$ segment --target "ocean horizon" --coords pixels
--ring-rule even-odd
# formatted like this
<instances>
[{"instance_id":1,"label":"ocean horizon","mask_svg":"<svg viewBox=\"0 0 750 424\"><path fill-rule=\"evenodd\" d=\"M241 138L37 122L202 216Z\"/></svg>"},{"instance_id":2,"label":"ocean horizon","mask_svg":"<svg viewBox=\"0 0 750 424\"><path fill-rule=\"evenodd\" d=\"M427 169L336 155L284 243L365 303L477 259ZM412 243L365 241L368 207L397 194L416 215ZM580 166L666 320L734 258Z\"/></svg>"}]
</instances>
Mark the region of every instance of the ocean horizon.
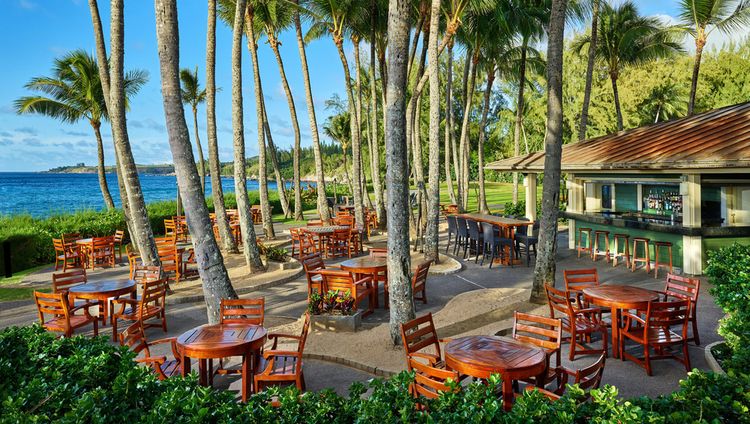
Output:
<instances>
[{"instance_id":1,"label":"ocean horizon","mask_svg":"<svg viewBox=\"0 0 750 424\"><path fill-rule=\"evenodd\" d=\"M42 218L54 215L87 210L104 210L105 206L96 173L5 172L0 172L0 215L8 215L27 214L38 218ZM138 174L146 203L177 199L177 184L175 175ZM120 198L116 174L110 173L105 175L115 206L120 207ZM224 193L234 192L234 178L230 176L221 176L221 182ZM257 180L247 180L247 191L257 191L259 187ZM211 179L206 177L206 197L211 194ZM275 181L269 180L269 190L277 190L277 185ZM303 189L315 183L302 181L301 185ZM293 186L290 180L285 184L288 190Z\"/></svg>"}]
</instances>

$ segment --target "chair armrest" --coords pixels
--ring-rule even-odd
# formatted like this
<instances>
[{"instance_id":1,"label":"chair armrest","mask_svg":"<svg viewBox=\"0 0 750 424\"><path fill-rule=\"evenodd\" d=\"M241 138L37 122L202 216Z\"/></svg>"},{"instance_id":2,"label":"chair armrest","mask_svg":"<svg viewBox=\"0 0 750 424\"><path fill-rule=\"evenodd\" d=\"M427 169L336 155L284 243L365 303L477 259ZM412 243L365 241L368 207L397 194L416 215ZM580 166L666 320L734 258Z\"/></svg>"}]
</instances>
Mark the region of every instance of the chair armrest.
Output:
<instances>
[{"instance_id":1,"label":"chair armrest","mask_svg":"<svg viewBox=\"0 0 750 424\"><path fill-rule=\"evenodd\" d=\"M166 356L160 356L156 357L148 357L134 360L138 363L140 363L155 364L160 365L166 362Z\"/></svg>"},{"instance_id":2,"label":"chair armrest","mask_svg":"<svg viewBox=\"0 0 750 424\"><path fill-rule=\"evenodd\" d=\"M114 304L118 304L120 303L125 304L125 303L133 305L138 303L138 301L137 299L125 298L114 298L116 299L112 299L112 301Z\"/></svg>"},{"instance_id":3,"label":"chair armrest","mask_svg":"<svg viewBox=\"0 0 750 424\"><path fill-rule=\"evenodd\" d=\"M438 339L438 342L441 343L446 344L452 341L454 339L450 338L441 338L443 339Z\"/></svg>"},{"instance_id":4,"label":"chair armrest","mask_svg":"<svg viewBox=\"0 0 750 424\"><path fill-rule=\"evenodd\" d=\"M355 282L354 283L355 286L364 285L372 282L373 280L372 276L367 276Z\"/></svg>"},{"instance_id":5,"label":"chair armrest","mask_svg":"<svg viewBox=\"0 0 750 424\"><path fill-rule=\"evenodd\" d=\"M298 351L276 350L266 350L263 354L264 359L268 359L272 357L285 356L293 356L299 358L297 359L301 359L301 355Z\"/></svg>"},{"instance_id":6,"label":"chair armrest","mask_svg":"<svg viewBox=\"0 0 750 424\"><path fill-rule=\"evenodd\" d=\"M84 311L87 315L89 314L89 310L88 309L94 306L99 306L101 302L97 301L87 301L85 303L75 307L69 309L69 313L72 314L79 310L84 310Z\"/></svg>"},{"instance_id":7,"label":"chair armrest","mask_svg":"<svg viewBox=\"0 0 750 424\"><path fill-rule=\"evenodd\" d=\"M273 340L271 348L271 350L275 350L277 346L279 338L280 339L288 339L295 340L299 343L302 339L302 337L301 336L293 335L278 333L272 333L267 335L267 338Z\"/></svg>"},{"instance_id":8,"label":"chair armrest","mask_svg":"<svg viewBox=\"0 0 750 424\"><path fill-rule=\"evenodd\" d=\"M412 357L425 359L429 362L430 366L434 366L434 364L438 362L440 359L437 355L421 352L416 352L408 354L408 357Z\"/></svg>"},{"instance_id":9,"label":"chair armrest","mask_svg":"<svg viewBox=\"0 0 750 424\"><path fill-rule=\"evenodd\" d=\"M600 317L601 315L601 309L597 308L593 308L589 307L591 308L584 308L575 310L576 315L580 314L583 315L596 315Z\"/></svg>"},{"instance_id":10,"label":"chair armrest","mask_svg":"<svg viewBox=\"0 0 750 424\"><path fill-rule=\"evenodd\" d=\"M636 314L624 310L623 312L622 310L622 318L628 320L628 326L631 319L636 321L645 326L646 323L644 319L640 317Z\"/></svg>"}]
</instances>

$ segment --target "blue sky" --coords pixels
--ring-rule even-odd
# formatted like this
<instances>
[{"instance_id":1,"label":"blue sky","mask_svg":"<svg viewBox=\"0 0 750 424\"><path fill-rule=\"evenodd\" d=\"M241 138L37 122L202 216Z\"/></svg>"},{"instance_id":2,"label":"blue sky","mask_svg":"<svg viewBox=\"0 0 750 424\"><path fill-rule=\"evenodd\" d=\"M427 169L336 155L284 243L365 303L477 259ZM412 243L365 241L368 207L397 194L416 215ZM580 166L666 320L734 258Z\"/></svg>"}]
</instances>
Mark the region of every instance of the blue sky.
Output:
<instances>
[{"instance_id":1,"label":"blue sky","mask_svg":"<svg viewBox=\"0 0 750 424\"><path fill-rule=\"evenodd\" d=\"M95 165L96 152L93 135L89 123L63 124L49 118L31 115L17 116L11 107L14 99L30 93L22 86L33 76L49 75L53 59L71 50L82 48L93 53L93 37L88 6L86 0L0 0L0 32L4 41L0 46L0 57L4 57L0 94L0 172L15 171L37 171L80 162ZM144 69L150 73L150 80L133 99L128 117L129 134L136 162L146 164L171 163L172 159L168 146L161 99L153 2L141 0L125 2L125 69ZM328 114L323 103L336 92L343 97L343 72L334 45L328 37L308 44L307 52L319 126ZM220 155L223 162L232 159L231 121L231 29L219 21L217 25L217 85L223 89L217 95L217 120ZM187 0L179 2L180 42L180 67L199 68L201 83L205 82L205 46L206 6L204 1ZM294 142L286 100L282 90L276 62L269 47L264 42L259 49L261 72L271 127L276 144L287 149ZM311 143L297 46L293 30L281 35L281 52L296 102L304 147ZM245 107L246 148L248 157L257 154L256 122L250 56L243 49L243 87ZM670 16L674 14L676 0L647 1L638 0L642 13ZM108 125L103 125L107 165L113 163L113 150ZM100 0L102 18L108 34L109 1ZM205 115L201 107L199 113L199 128L205 151ZM192 138L192 118L187 116ZM351 57L351 45L346 50Z\"/></svg>"}]
</instances>

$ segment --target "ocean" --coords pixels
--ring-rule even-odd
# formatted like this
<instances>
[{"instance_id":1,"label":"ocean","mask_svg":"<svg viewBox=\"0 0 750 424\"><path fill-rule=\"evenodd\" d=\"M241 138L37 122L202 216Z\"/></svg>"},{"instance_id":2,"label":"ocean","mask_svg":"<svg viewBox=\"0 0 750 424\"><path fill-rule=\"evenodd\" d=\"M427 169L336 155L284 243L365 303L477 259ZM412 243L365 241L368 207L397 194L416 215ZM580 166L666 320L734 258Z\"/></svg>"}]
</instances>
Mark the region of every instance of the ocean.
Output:
<instances>
[{"instance_id":1,"label":"ocean","mask_svg":"<svg viewBox=\"0 0 750 424\"><path fill-rule=\"evenodd\" d=\"M29 214L35 217L44 217L55 214L87 210L104 210L104 204L96 174L65 174L21 172L0 172L0 215ZM176 199L177 192L176 177L167 175L150 175L140 174L140 181L146 203ZM116 174L107 174L108 187L115 203L119 208L120 200ZM230 177L221 177L223 193L234 192L234 179ZM254 180L247 180L248 191L258 191L258 182ZM207 197L211 192L210 179L206 178L206 191ZM276 190L276 181L269 181L269 190ZM308 183L302 181L302 189L306 188ZM291 182L286 182L287 188L291 188Z\"/></svg>"}]
</instances>

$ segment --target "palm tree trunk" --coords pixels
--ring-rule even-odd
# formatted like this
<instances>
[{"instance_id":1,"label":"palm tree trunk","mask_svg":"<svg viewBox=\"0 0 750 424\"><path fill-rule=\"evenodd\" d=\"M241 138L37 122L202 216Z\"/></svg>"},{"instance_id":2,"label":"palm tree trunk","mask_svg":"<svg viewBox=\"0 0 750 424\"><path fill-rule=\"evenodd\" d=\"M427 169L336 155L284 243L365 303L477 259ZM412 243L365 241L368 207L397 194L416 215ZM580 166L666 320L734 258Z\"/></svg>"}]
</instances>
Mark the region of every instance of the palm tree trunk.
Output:
<instances>
[{"instance_id":1,"label":"palm tree trunk","mask_svg":"<svg viewBox=\"0 0 750 424\"><path fill-rule=\"evenodd\" d=\"M459 146L454 145L454 162L456 166L456 173L458 202L459 208L463 211L465 208L463 198L464 200L464 192L468 192L468 187L464 187L463 170L463 160L464 148L463 144L460 144L463 139L459 136ZM468 113L465 107L467 102L468 86L468 81L472 66L472 61L473 53L470 47L466 53L466 59L464 64L462 80L462 92L463 96L462 100L461 123L461 130L463 133L463 123L465 115Z\"/></svg>"},{"instance_id":2,"label":"palm tree trunk","mask_svg":"<svg viewBox=\"0 0 750 424\"><path fill-rule=\"evenodd\" d=\"M121 203L126 226L128 231L128 234L132 234L132 222L130 216L130 210L128 202L127 195L122 176L121 166L121 162L115 148L115 167L118 186L118 190Z\"/></svg>"},{"instance_id":3,"label":"palm tree trunk","mask_svg":"<svg viewBox=\"0 0 750 424\"><path fill-rule=\"evenodd\" d=\"M519 82L514 133L514 156L519 156L520 152L520 145L521 129L523 121L524 96L526 65L527 49L525 39L521 51L521 55L519 77ZM513 203L514 205L518 204L519 196L519 172L513 172Z\"/></svg>"},{"instance_id":4,"label":"palm tree trunk","mask_svg":"<svg viewBox=\"0 0 750 424\"><path fill-rule=\"evenodd\" d=\"M495 77L494 62L490 67L490 71L488 72L481 118L480 122L478 140L478 175L479 185L478 210L482 213L489 214L489 209L486 200L486 196L484 170L484 145L486 138L486 133L487 117L489 110L490 98Z\"/></svg>"},{"instance_id":5,"label":"palm tree trunk","mask_svg":"<svg viewBox=\"0 0 750 424\"><path fill-rule=\"evenodd\" d=\"M413 63L416 56L416 53L423 25L426 18L425 14L419 12L419 16L415 28L415 38L411 42L411 46L409 50L409 59L407 71L407 78L409 78L411 74L412 68Z\"/></svg>"},{"instance_id":6,"label":"palm tree trunk","mask_svg":"<svg viewBox=\"0 0 750 424\"><path fill-rule=\"evenodd\" d=\"M89 0L95 35L99 70L110 120L115 149L119 156L123 180L130 210L131 230L131 238L135 243L145 265L156 265L160 264L136 167L128 137L125 113L126 105L124 85L124 27L123 0L111 0L110 42L111 54L108 62L102 28L96 0Z\"/></svg>"},{"instance_id":7,"label":"palm tree trunk","mask_svg":"<svg viewBox=\"0 0 750 424\"><path fill-rule=\"evenodd\" d=\"M278 47L278 43L275 37L272 41L269 37L269 43L274 53L279 68L282 84L287 100L292 126L294 133L293 162L293 169L294 209L294 220L303 220L300 174L300 158L301 140L300 131L294 99L290 88L288 82L282 58Z\"/></svg>"},{"instance_id":8,"label":"palm tree trunk","mask_svg":"<svg viewBox=\"0 0 750 424\"><path fill-rule=\"evenodd\" d=\"M242 88L242 52L241 47L243 32L243 18L247 9L246 0L236 0L235 16L233 24L232 51L232 117L234 156L234 172L235 192L243 245L243 252L249 271L253 273L264 270L257 243L255 230L250 209L250 204L247 192L244 129L244 118ZM262 120L258 120L260 128L262 129ZM260 130L261 141L263 135Z\"/></svg>"},{"instance_id":9,"label":"palm tree trunk","mask_svg":"<svg viewBox=\"0 0 750 424\"><path fill-rule=\"evenodd\" d=\"M261 86L261 100L263 111L263 126L268 148L268 153L271 157L272 166L277 184L277 189L283 213L285 218L289 218L291 215L290 207L287 195L285 182L280 172L278 160L278 153L273 140L268 119L263 92Z\"/></svg>"},{"instance_id":10,"label":"palm tree trunk","mask_svg":"<svg viewBox=\"0 0 750 424\"><path fill-rule=\"evenodd\" d=\"M200 141L198 127L197 111L197 107L193 105L192 109L194 120L194 129L196 146L198 154L200 175L200 182L204 192L205 192L205 181L206 173L205 162L202 147Z\"/></svg>"},{"instance_id":11,"label":"palm tree trunk","mask_svg":"<svg viewBox=\"0 0 750 424\"><path fill-rule=\"evenodd\" d=\"M357 127L361 130L363 125L362 98L361 68L360 47L360 41L358 37L352 37L354 48L356 82L355 80L357 94L356 97L356 111ZM360 174L359 178L363 200L363 204L371 209L372 207L371 200L367 188L367 183L364 171L362 154L360 153ZM361 145L360 152L361 152L363 149L362 143L359 144Z\"/></svg>"},{"instance_id":12,"label":"palm tree trunk","mask_svg":"<svg viewBox=\"0 0 750 424\"><path fill-rule=\"evenodd\" d=\"M546 303L544 285L549 284L554 286L556 265L555 259L557 247L557 220L558 216L561 170L561 160L563 136L563 117L562 84L564 35L566 0L552 0L552 6L548 34L547 73L548 88L547 95L547 129L545 139L545 154L540 231L538 245L539 249L534 271L534 278L530 301L537 303Z\"/></svg>"},{"instance_id":13,"label":"palm tree trunk","mask_svg":"<svg viewBox=\"0 0 750 424\"><path fill-rule=\"evenodd\" d=\"M438 227L440 212L440 156L440 93L438 43L438 36L440 16L440 0L432 0L431 5L428 43L430 76L429 81L430 92L429 103L429 146L428 173L428 191L427 222L424 246L425 259L439 262L438 246L439 236Z\"/></svg>"},{"instance_id":14,"label":"palm tree trunk","mask_svg":"<svg viewBox=\"0 0 750 424\"><path fill-rule=\"evenodd\" d=\"M615 106L616 110L617 122L617 127L618 131L623 131L623 119L621 107L619 98L619 94L617 84L617 80L618 78L616 74L610 74Z\"/></svg>"},{"instance_id":15,"label":"palm tree trunk","mask_svg":"<svg viewBox=\"0 0 750 424\"><path fill-rule=\"evenodd\" d=\"M262 93L262 87L257 52L257 46L256 39L252 22L252 5L246 8L245 19L245 29L247 37L247 47L250 52L252 65L255 90L255 98L257 119L258 155L259 166L258 177L260 202L264 233L267 240L271 240L275 239L275 235L272 218L272 212L269 200L268 191L266 153L264 117L264 111Z\"/></svg>"},{"instance_id":16,"label":"palm tree trunk","mask_svg":"<svg viewBox=\"0 0 750 424\"><path fill-rule=\"evenodd\" d=\"M343 163L346 182L348 186L350 194L351 192L352 194L354 190L353 187L353 182L349 172L349 168L347 158L346 150L345 148L341 151L343 152L342 156L343 156L344 165Z\"/></svg>"},{"instance_id":17,"label":"palm tree trunk","mask_svg":"<svg viewBox=\"0 0 750 424\"><path fill-rule=\"evenodd\" d=\"M691 117L694 113L695 100L696 96L698 80L702 57L702 52L706 43L705 35L705 28L699 29L698 35L695 40L696 50L691 81L691 88L688 107L687 115Z\"/></svg>"},{"instance_id":18,"label":"palm tree trunk","mask_svg":"<svg viewBox=\"0 0 750 424\"><path fill-rule=\"evenodd\" d=\"M157 40L159 54L163 101L170 148L173 157L176 174L186 210L186 215L205 298L209 324L219 323L221 299L237 297L223 262L223 258L215 239L204 195L204 187L200 186L202 179L196 167L181 98L179 71L178 21L176 0L155 0Z\"/></svg>"},{"instance_id":19,"label":"palm tree trunk","mask_svg":"<svg viewBox=\"0 0 750 424\"><path fill-rule=\"evenodd\" d=\"M469 182L469 149L468 130L472 104L472 100L476 78L478 61L478 53L475 53L470 63L471 68L465 92L465 101L462 126L460 139L461 167L461 178L463 189L461 200L461 209L466 210L468 206Z\"/></svg>"},{"instance_id":20,"label":"palm tree trunk","mask_svg":"<svg viewBox=\"0 0 750 424\"><path fill-rule=\"evenodd\" d=\"M231 230L225 208L221 178L220 160L218 150L218 141L216 129L216 90L215 83L216 51L216 0L208 0L208 14L206 60L206 101L207 137L210 172L215 215L223 248L226 252L235 253L239 252Z\"/></svg>"},{"instance_id":21,"label":"palm tree trunk","mask_svg":"<svg viewBox=\"0 0 750 424\"><path fill-rule=\"evenodd\" d=\"M313 149L316 174L317 206L320 217L324 222L330 220L330 215L327 202L325 190L325 181L322 157L320 149L319 135L309 75L304 41L300 19L299 12L295 10L294 20L295 32L296 34L305 88L306 104L308 113ZM295 4L299 4L299 0L293 0Z\"/></svg>"},{"instance_id":22,"label":"palm tree trunk","mask_svg":"<svg viewBox=\"0 0 750 424\"><path fill-rule=\"evenodd\" d=\"M91 121L90 123L94 129L97 145L97 171L98 179L104 202L108 211L114 209L114 203L108 187L105 171L104 154L103 143L100 129L101 123L99 122Z\"/></svg>"},{"instance_id":23,"label":"palm tree trunk","mask_svg":"<svg viewBox=\"0 0 750 424\"><path fill-rule=\"evenodd\" d=\"M591 34L590 38L587 65L586 79L583 103L578 137L579 141L586 138L587 127L593 76L596 54L596 47L598 35L599 0L592 0L592 11Z\"/></svg>"},{"instance_id":24,"label":"palm tree trunk","mask_svg":"<svg viewBox=\"0 0 750 424\"><path fill-rule=\"evenodd\" d=\"M454 143L452 136L453 132L452 128L453 124L452 95L452 77L453 55L453 43L448 44L448 60L446 80L446 93L445 98L446 110L445 119L444 140L444 164L446 179L446 184L450 199L451 204L457 203L453 185L453 180L451 174L451 144Z\"/></svg>"},{"instance_id":25,"label":"palm tree trunk","mask_svg":"<svg viewBox=\"0 0 750 424\"><path fill-rule=\"evenodd\" d=\"M385 221L386 217L383 198L383 190L380 172L380 160L378 130L378 118L377 116L378 108L375 66L376 62L376 53L374 25L374 14L373 16L373 28L370 47L370 66L369 70L370 80L370 126L371 134L370 138L371 144L370 149L371 171L372 175L373 187L375 194L375 209L378 221L381 228L385 225Z\"/></svg>"},{"instance_id":26,"label":"palm tree trunk","mask_svg":"<svg viewBox=\"0 0 750 424\"><path fill-rule=\"evenodd\" d=\"M405 104L407 81L410 1L405 0L390 0L388 17L388 78L386 96L386 153L387 157L386 182L388 189L387 205L388 211L388 275L390 298L390 334L394 345L400 345L400 325L414 318L415 314L410 277L411 267L409 248L409 225L407 212L409 208L408 163L406 152L407 136L405 130L406 121Z\"/></svg>"}]
</instances>

